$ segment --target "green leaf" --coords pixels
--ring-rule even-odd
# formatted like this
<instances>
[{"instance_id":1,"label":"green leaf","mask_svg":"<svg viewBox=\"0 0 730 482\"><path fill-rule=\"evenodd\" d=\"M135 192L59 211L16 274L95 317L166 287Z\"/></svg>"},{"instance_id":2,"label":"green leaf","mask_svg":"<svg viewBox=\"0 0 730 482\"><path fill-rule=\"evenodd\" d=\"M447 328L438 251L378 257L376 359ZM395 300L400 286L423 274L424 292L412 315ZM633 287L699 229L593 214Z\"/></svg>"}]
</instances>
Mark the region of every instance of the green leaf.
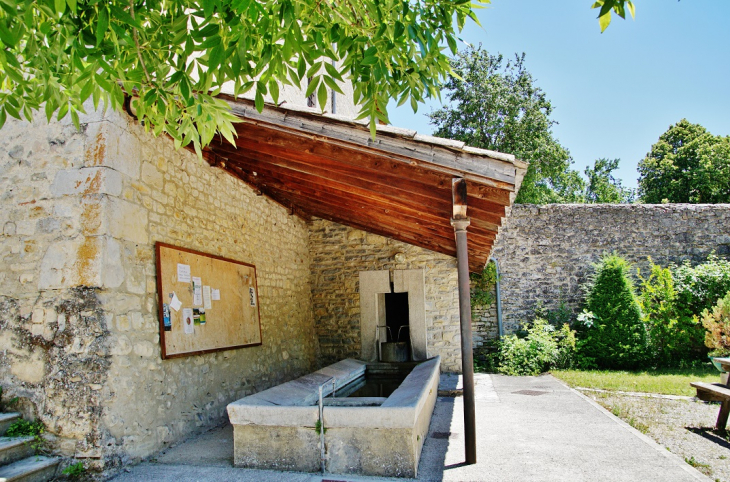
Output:
<instances>
[{"instance_id":1,"label":"green leaf","mask_svg":"<svg viewBox=\"0 0 730 482\"><path fill-rule=\"evenodd\" d=\"M325 63L325 69L330 76L342 82L344 81L341 75L334 66L329 63Z\"/></svg>"},{"instance_id":2,"label":"green leaf","mask_svg":"<svg viewBox=\"0 0 730 482\"><path fill-rule=\"evenodd\" d=\"M7 116L6 112L4 108L0 108L0 128L2 128L6 122Z\"/></svg>"},{"instance_id":3,"label":"green leaf","mask_svg":"<svg viewBox=\"0 0 730 482\"><path fill-rule=\"evenodd\" d=\"M327 103L328 92L325 83L320 83L318 91L318 96L317 94L319 105L321 110L324 111Z\"/></svg>"},{"instance_id":4,"label":"green leaf","mask_svg":"<svg viewBox=\"0 0 730 482\"><path fill-rule=\"evenodd\" d=\"M273 80L272 80L268 82L269 92L272 97L275 104L278 104L279 92L279 87L277 82Z\"/></svg>"},{"instance_id":5,"label":"green leaf","mask_svg":"<svg viewBox=\"0 0 730 482\"><path fill-rule=\"evenodd\" d=\"M14 47L18 39L14 35L7 27L5 23L4 19L0 19L0 40L7 46L11 48Z\"/></svg>"},{"instance_id":6,"label":"green leaf","mask_svg":"<svg viewBox=\"0 0 730 482\"><path fill-rule=\"evenodd\" d=\"M342 95L345 95L341 88L337 84L331 77L327 76L323 76L322 78L327 85L328 86L333 90L338 93Z\"/></svg>"},{"instance_id":7,"label":"green leaf","mask_svg":"<svg viewBox=\"0 0 730 482\"><path fill-rule=\"evenodd\" d=\"M96 33L96 48L100 45L103 40L105 35L108 28L109 20L109 15L108 10L105 5L100 6L95 35Z\"/></svg>"},{"instance_id":8,"label":"green leaf","mask_svg":"<svg viewBox=\"0 0 730 482\"><path fill-rule=\"evenodd\" d=\"M70 112L71 117L73 125L75 126L77 130L80 130L80 125L78 113L75 109L71 109Z\"/></svg>"},{"instance_id":9,"label":"green leaf","mask_svg":"<svg viewBox=\"0 0 730 482\"><path fill-rule=\"evenodd\" d=\"M76 14L77 10L77 4L76 0L66 0L67 4L70 9L72 13Z\"/></svg>"},{"instance_id":10,"label":"green leaf","mask_svg":"<svg viewBox=\"0 0 730 482\"><path fill-rule=\"evenodd\" d=\"M316 76L310 80L305 94L305 97L309 97L317 88L319 84L320 80L320 76Z\"/></svg>"},{"instance_id":11,"label":"green leaf","mask_svg":"<svg viewBox=\"0 0 730 482\"><path fill-rule=\"evenodd\" d=\"M262 112L265 104L263 94L259 91L257 89L255 96L255 107L258 112Z\"/></svg>"},{"instance_id":12,"label":"green leaf","mask_svg":"<svg viewBox=\"0 0 730 482\"><path fill-rule=\"evenodd\" d=\"M56 14L61 15L65 12L66 5L66 1L64 0L54 0L54 4L55 12Z\"/></svg>"},{"instance_id":13,"label":"green leaf","mask_svg":"<svg viewBox=\"0 0 730 482\"><path fill-rule=\"evenodd\" d=\"M635 18L635 7L632 1L633 0L627 0L627 6L632 17L633 18Z\"/></svg>"},{"instance_id":14,"label":"green leaf","mask_svg":"<svg viewBox=\"0 0 730 482\"><path fill-rule=\"evenodd\" d=\"M92 80L87 80L83 86L79 95L79 98L82 103L86 101L89 98L93 91L95 86Z\"/></svg>"},{"instance_id":15,"label":"green leaf","mask_svg":"<svg viewBox=\"0 0 730 482\"><path fill-rule=\"evenodd\" d=\"M373 65L373 64L377 63L378 59L376 57L372 56L370 57L364 57L362 61L361 60L361 65Z\"/></svg>"},{"instance_id":16,"label":"green leaf","mask_svg":"<svg viewBox=\"0 0 730 482\"><path fill-rule=\"evenodd\" d=\"M224 60L224 55L225 53L222 45L220 43L214 47L210 52L208 62L208 69L212 70L216 69ZM217 38L220 39L220 37Z\"/></svg>"},{"instance_id":17,"label":"green leaf","mask_svg":"<svg viewBox=\"0 0 730 482\"><path fill-rule=\"evenodd\" d=\"M602 34L605 30L609 25L611 21L611 13L609 10L607 13L599 17L599 23L601 30Z\"/></svg>"}]
</instances>

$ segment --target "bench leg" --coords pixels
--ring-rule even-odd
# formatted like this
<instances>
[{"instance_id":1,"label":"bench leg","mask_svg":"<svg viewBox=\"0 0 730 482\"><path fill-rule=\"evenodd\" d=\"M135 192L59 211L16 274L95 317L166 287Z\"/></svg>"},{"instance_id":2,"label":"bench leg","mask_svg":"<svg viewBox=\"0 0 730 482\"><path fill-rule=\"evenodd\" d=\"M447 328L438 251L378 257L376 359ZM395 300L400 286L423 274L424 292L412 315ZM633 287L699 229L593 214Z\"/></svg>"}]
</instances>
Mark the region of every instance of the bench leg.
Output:
<instances>
[{"instance_id":1,"label":"bench leg","mask_svg":"<svg viewBox=\"0 0 730 482\"><path fill-rule=\"evenodd\" d=\"M723 401L721 407L718 417L716 425L716 430L725 430L730 412L730 401Z\"/></svg>"}]
</instances>

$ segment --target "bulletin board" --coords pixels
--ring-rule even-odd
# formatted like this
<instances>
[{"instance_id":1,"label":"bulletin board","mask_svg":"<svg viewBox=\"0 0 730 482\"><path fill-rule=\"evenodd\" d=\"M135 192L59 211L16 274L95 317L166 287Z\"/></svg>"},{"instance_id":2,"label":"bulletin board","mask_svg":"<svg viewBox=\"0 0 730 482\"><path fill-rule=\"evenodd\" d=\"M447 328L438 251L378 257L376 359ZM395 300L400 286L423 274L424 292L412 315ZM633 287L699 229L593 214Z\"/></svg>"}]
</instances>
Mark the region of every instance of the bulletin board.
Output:
<instances>
[{"instance_id":1,"label":"bulletin board","mask_svg":"<svg viewBox=\"0 0 730 482\"><path fill-rule=\"evenodd\" d=\"M261 335L256 270L254 265L158 242L156 248L158 300L159 307L160 339L163 359L187 356L237 348L262 345Z\"/></svg>"}]
</instances>

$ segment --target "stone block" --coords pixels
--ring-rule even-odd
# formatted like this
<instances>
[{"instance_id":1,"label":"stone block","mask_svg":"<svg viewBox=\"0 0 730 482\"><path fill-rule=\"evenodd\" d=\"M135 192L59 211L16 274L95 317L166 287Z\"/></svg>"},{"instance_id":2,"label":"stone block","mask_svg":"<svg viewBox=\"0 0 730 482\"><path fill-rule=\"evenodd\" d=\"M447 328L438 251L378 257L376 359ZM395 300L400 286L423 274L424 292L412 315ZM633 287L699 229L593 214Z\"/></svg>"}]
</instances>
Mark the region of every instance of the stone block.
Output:
<instances>
[{"instance_id":1,"label":"stone block","mask_svg":"<svg viewBox=\"0 0 730 482\"><path fill-rule=\"evenodd\" d=\"M158 170L156 166L149 162L142 163L141 173L141 177L142 181L146 183L150 188L159 192L163 190L164 180L163 173Z\"/></svg>"},{"instance_id":2,"label":"stone block","mask_svg":"<svg viewBox=\"0 0 730 482\"><path fill-rule=\"evenodd\" d=\"M106 218L107 216L109 229L108 234L115 238L119 239L128 240L137 243L144 244L148 242L149 237L147 232L148 224L148 212L143 207L121 199L112 199L108 199Z\"/></svg>"},{"instance_id":3,"label":"stone block","mask_svg":"<svg viewBox=\"0 0 730 482\"><path fill-rule=\"evenodd\" d=\"M10 372L19 379L24 382L34 384L41 383L45 374L45 363L39 350L34 350L28 356L15 357L10 367Z\"/></svg>"},{"instance_id":4,"label":"stone block","mask_svg":"<svg viewBox=\"0 0 730 482\"><path fill-rule=\"evenodd\" d=\"M124 278L124 270L121 260L120 244L115 240L105 237L80 237L73 239L67 239L56 241L49 246L41 260L39 280L38 285L39 289L58 289L79 286L93 286L105 288L115 288L121 285Z\"/></svg>"},{"instance_id":5,"label":"stone block","mask_svg":"<svg viewBox=\"0 0 730 482\"><path fill-rule=\"evenodd\" d=\"M108 121L103 121L88 125L84 157L84 165L89 166L103 166L111 168L133 179L138 179L140 175L141 144L139 139L126 130Z\"/></svg>"},{"instance_id":6,"label":"stone block","mask_svg":"<svg viewBox=\"0 0 730 482\"><path fill-rule=\"evenodd\" d=\"M118 171L104 167L88 167L90 168L70 169L58 171L51 186L51 194L57 197L68 195L78 195L105 194L113 196L119 196L122 191L122 177Z\"/></svg>"}]
</instances>

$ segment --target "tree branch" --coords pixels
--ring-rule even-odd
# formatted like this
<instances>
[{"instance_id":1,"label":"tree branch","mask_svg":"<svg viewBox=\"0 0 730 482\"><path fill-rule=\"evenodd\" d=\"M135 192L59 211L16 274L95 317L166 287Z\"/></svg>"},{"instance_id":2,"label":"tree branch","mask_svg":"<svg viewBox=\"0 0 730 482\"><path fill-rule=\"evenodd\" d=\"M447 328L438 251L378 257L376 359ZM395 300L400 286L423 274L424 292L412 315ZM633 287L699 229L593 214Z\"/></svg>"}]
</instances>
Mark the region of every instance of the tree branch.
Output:
<instances>
[{"instance_id":1,"label":"tree branch","mask_svg":"<svg viewBox=\"0 0 730 482\"><path fill-rule=\"evenodd\" d=\"M139 60L141 64L146 77L148 83L152 84L151 78L147 69L144 61L142 56L138 38L138 33L137 29L133 25L133 38L135 43L137 55ZM130 8L130 15L134 21L135 19L134 0L129 0Z\"/></svg>"}]
</instances>

